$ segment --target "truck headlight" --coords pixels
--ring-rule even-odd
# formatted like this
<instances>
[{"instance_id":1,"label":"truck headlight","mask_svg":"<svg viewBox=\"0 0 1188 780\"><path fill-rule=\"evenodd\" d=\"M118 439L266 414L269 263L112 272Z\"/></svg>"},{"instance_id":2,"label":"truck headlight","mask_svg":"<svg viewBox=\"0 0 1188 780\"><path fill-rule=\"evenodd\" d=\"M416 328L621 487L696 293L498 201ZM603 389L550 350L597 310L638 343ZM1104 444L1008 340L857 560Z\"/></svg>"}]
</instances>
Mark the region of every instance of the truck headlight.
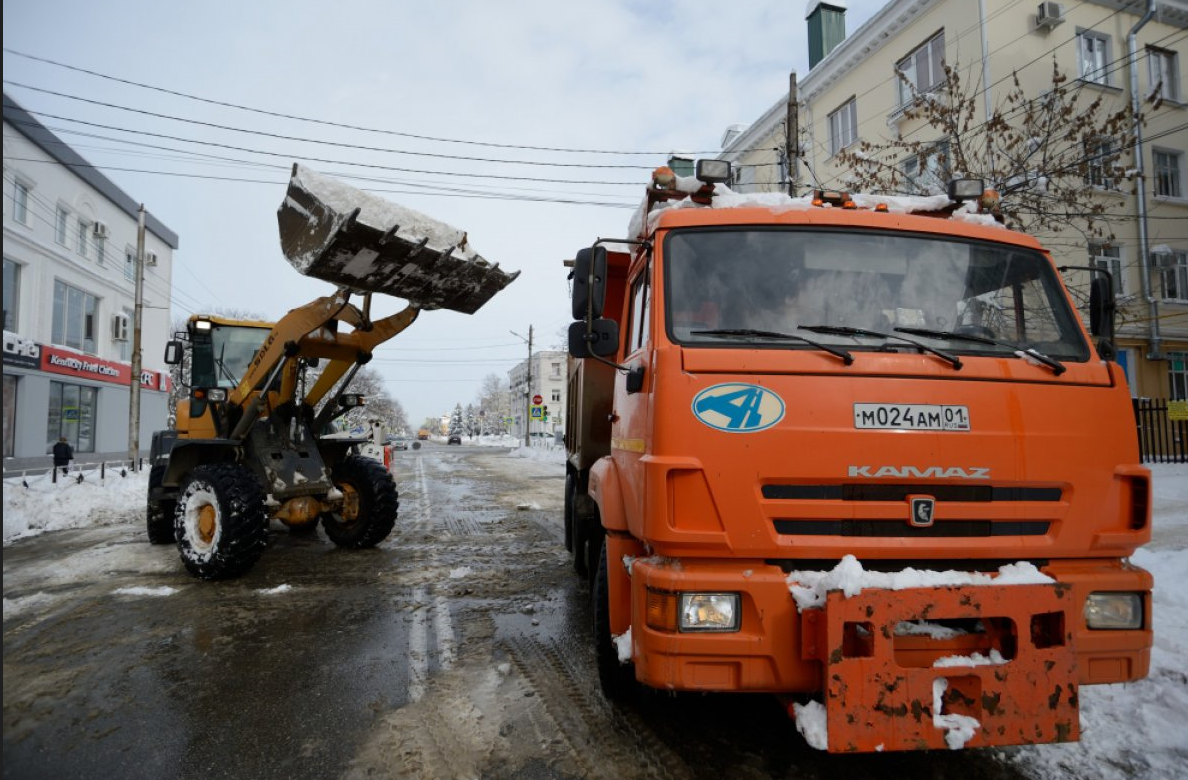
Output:
<instances>
[{"instance_id":1,"label":"truck headlight","mask_svg":"<svg viewBox=\"0 0 1188 780\"><path fill-rule=\"evenodd\" d=\"M738 593L680 593L678 613L680 631L733 632L738 631L740 626L740 598Z\"/></svg>"},{"instance_id":2,"label":"truck headlight","mask_svg":"<svg viewBox=\"0 0 1188 780\"><path fill-rule=\"evenodd\" d=\"M1095 592L1089 594L1085 602L1084 613L1087 626L1091 629L1140 629L1143 625L1143 602L1141 594L1130 592Z\"/></svg>"}]
</instances>

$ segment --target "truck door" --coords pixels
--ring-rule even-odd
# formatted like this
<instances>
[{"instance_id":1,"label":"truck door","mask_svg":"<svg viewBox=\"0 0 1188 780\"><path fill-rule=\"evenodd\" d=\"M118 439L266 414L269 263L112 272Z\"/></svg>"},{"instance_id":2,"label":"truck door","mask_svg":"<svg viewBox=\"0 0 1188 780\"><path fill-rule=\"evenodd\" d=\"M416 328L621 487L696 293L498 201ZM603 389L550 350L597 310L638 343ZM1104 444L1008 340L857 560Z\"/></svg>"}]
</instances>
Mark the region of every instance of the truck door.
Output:
<instances>
[{"instance_id":1,"label":"truck door","mask_svg":"<svg viewBox=\"0 0 1188 780\"><path fill-rule=\"evenodd\" d=\"M644 490L643 470L639 466L640 458L648 448L650 433L652 346L652 295L651 262L649 258L639 266L628 281L628 322L622 345L623 359L619 362L633 370L619 373L615 386L614 413L616 418L612 430L612 454L622 480L624 504L629 523L634 519L638 522L639 514L643 510Z\"/></svg>"}]
</instances>

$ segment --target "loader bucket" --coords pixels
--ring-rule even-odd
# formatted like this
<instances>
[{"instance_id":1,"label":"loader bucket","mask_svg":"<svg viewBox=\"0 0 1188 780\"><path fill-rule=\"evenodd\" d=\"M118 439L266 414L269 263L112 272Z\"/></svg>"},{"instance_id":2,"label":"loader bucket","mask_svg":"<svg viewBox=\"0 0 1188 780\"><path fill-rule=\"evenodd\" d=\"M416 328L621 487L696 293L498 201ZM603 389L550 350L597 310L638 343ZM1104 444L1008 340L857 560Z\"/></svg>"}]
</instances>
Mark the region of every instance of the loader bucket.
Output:
<instances>
[{"instance_id":1,"label":"loader bucket","mask_svg":"<svg viewBox=\"0 0 1188 780\"><path fill-rule=\"evenodd\" d=\"M472 314L519 275L506 273L470 249L465 232L430 217L370 194L295 164L285 199L277 211L282 249L287 259L300 273L360 292L382 293L406 299L419 309L448 309Z\"/></svg>"}]
</instances>

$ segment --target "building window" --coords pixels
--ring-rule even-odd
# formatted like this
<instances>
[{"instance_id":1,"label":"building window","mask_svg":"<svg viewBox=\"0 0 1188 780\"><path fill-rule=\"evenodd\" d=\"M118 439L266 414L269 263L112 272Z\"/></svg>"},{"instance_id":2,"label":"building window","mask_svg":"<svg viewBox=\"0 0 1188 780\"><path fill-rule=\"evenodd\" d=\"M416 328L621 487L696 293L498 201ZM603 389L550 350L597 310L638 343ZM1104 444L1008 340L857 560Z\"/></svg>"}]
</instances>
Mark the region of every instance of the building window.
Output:
<instances>
[{"instance_id":1,"label":"building window","mask_svg":"<svg viewBox=\"0 0 1188 780\"><path fill-rule=\"evenodd\" d=\"M56 279L54 290L52 332L52 343L78 349L90 354L96 353L95 338L95 323L98 306L98 298Z\"/></svg>"},{"instance_id":2,"label":"building window","mask_svg":"<svg viewBox=\"0 0 1188 780\"><path fill-rule=\"evenodd\" d=\"M55 239L57 243L63 246L67 245L67 236L69 213L65 208L59 206L56 213L55 230Z\"/></svg>"},{"instance_id":3,"label":"building window","mask_svg":"<svg viewBox=\"0 0 1188 780\"><path fill-rule=\"evenodd\" d=\"M28 226L28 211L29 189L27 185L22 181L16 180L14 184L13 207L13 217L14 221Z\"/></svg>"},{"instance_id":4,"label":"building window","mask_svg":"<svg viewBox=\"0 0 1188 780\"><path fill-rule=\"evenodd\" d=\"M1162 295L1163 300L1176 301L1188 301L1188 251L1175 250L1155 254L1156 264L1159 269Z\"/></svg>"},{"instance_id":5,"label":"building window","mask_svg":"<svg viewBox=\"0 0 1188 780\"><path fill-rule=\"evenodd\" d=\"M910 194L937 194L945 192L950 178L949 149L948 142L940 142L923 151L905 158L900 164L900 169L903 175L903 191Z\"/></svg>"},{"instance_id":6,"label":"building window","mask_svg":"<svg viewBox=\"0 0 1188 780\"><path fill-rule=\"evenodd\" d=\"M755 165L739 165L737 166L732 166L730 188L738 192L750 192L754 190L755 176Z\"/></svg>"},{"instance_id":7,"label":"building window","mask_svg":"<svg viewBox=\"0 0 1188 780\"><path fill-rule=\"evenodd\" d=\"M1118 155L1112 140L1096 140L1088 143L1086 147L1086 173L1085 180L1088 185L1101 188L1112 189L1116 188L1116 182L1113 176L1114 168Z\"/></svg>"},{"instance_id":8,"label":"building window","mask_svg":"<svg viewBox=\"0 0 1188 780\"><path fill-rule=\"evenodd\" d=\"M1188 353L1182 352L1168 352L1169 400L1188 400Z\"/></svg>"},{"instance_id":9,"label":"building window","mask_svg":"<svg viewBox=\"0 0 1188 780\"><path fill-rule=\"evenodd\" d=\"M830 154L835 155L842 150L856 141L857 136L856 99L851 98L848 102L828 116L830 137Z\"/></svg>"},{"instance_id":10,"label":"building window","mask_svg":"<svg viewBox=\"0 0 1188 780\"><path fill-rule=\"evenodd\" d=\"M1159 150L1153 150L1154 186L1156 196L1179 198L1183 196L1180 171L1182 154L1178 152Z\"/></svg>"},{"instance_id":11,"label":"building window","mask_svg":"<svg viewBox=\"0 0 1188 780\"><path fill-rule=\"evenodd\" d=\"M128 363L131 359L131 337L114 341L118 348L119 360ZM131 325L134 321L134 310L123 306L122 311L127 318L129 324L129 331L131 331Z\"/></svg>"},{"instance_id":12,"label":"building window","mask_svg":"<svg viewBox=\"0 0 1188 780\"><path fill-rule=\"evenodd\" d=\"M1148 54L1150 87L1152 92L1165 100L1179 101L1179 85L1178 62L1177 54L1172 51L1149 47Z\"/></svg>"},{"instance_id":13,"label":"building window","mask_svg":"<svg viewBox=\"0 0 1188 780\"><path fill-rule=\"evenodd\" d=\"M1120 250L1117 246L1105 245L1090 245L1090 265L1107 271L1111 274L1114 293L1119 296L1125 294L1125 280L1123 272Z\"/></svg>"},{"instance_id":14,"label":"building window","mask_svg":"<svg viewBox=\"0 0 1188 780\"><path fill-rule=\"evenodd\" d=\"M553 362L550 364L551 370L551 376L554 378L561 378L561 362Z\"/></svg>"},{"instance_id":15,"label":"building window","mask_svg":"<svg viewBox=\"0 0 1188 780\"><path fill-rule=\"evenodd\" d=\"M19 332L18 327L20 276L20 265L13 261L5 258L3 268L3 327L5 331Z\"/></svg>"},{"instance_id":16,"label":"building window","mask_svg":"<svg viewBox=\"0 0 1188 780\"><path fill-rule=\"evenodd\" d=\"M103 266L105 263L105 239L97 237L94 242L96 253L96 261L99 266Z\"/></svg>"},{"instance_id":17,"label":"building window","mask_svg":"<svg viewBox=\"0 0 1188 780\"><path fill-rule=\"evenodd\" d=\"M1078 33L1079 75L1083 81L1104 85L1109 85L1109 36L1092 30L1084 30Z\"/></svg>"},{"instance_id":18,"label":"building window","mask_svg":"<svg viewBox=\"0 0 1188 780\"><path fill-rule=\"evenodd\" d=\"M15 449L15 434L17 399L18 378L15 376L3 375L3 457L13 457Z\"/></svg>"},{"instance_id":19,"label":"building window","mask_svg":"<svg viewBox=\"0 0 1188 780\"><path fill-rule=\"evenodd\" d=\"M80 218L77 223L76 244L76 252L81 256L86 258L88 254L88 236L90 229L90 225Z\"/></svg>"},{"instance_id":20,"label":"building window","mask_svg":"<svg viewBox=\"0 0 1188 780\"><path fill-rule=\"evenodd\" d=\"M554 402L561 402L561 393L560 389L553 389L551 395L551 400Z\"/></svg>"},{"instance_id":21,"label":"building window","mask_svg":"<svg viewBox=\"0 0 1188 780\"><path fill-rule=\"evenodd\" d=\"M127 280L131 281L135 281L135 275L136 255L134 250L129 248L130 249L126 249L125 256L124 275Z\"/></svg>"},{"instance_id":22,"label":"building window","mask_svg":"<svg viewBox=\"0 0 1188 780\"><path fill-rule=\"evenodd\" d=\"M943 30L932 38L913 51L896 65L896 70L903 78L897 78L900 107L906 107L912 104L916 95L927 93L941 84L945 78L943 64L945 43Z\"/></svg>"},{"instance_id":23,"label":"building window","mask_svg":"<svg viewBox=\"0 0 1188 780\"><path fill-rule=\"evenodd\" d=\"M47 429L47 453L51 450L54 443L64 436L76 452L95 452L94 433L97 390L91 387L51 381L50 386L49 409Z\"/></svg>"}]
</instances>

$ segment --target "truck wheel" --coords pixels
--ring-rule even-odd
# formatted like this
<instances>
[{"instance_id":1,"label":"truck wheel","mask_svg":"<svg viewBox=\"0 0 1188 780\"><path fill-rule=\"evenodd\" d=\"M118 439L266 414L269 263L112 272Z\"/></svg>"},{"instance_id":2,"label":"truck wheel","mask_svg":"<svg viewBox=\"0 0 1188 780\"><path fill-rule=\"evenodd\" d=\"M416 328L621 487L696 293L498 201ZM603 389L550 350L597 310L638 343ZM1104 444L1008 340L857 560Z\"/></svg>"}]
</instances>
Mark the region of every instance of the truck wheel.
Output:
<instances>
[{"instance_id":1,"label":"truck wheel","mask_svg":"<svg viewBox=\"0 0 1188 780\"><path fill-rule=\"evenodd\" d=\"M175 542L174 527L174 516L176 509L176 499L162 499L154 501L152 497L155 490L160 487L166 467L165 465L151 466L148 481L147 522L147 532L148 540L153 544L170 544Z\"/></svg>"},{"instance_id":2,"label":"truck wheel","mask_svg":"<svg viewBox=\"0 0 1188 780\"><path fill-rule=\"evenodd\" d=\"M184 481L177 503L174 526L178 548L186 568L195 576L208 580L223 579L238 576L252 567L263 552L267 539L268 519L265 511L263 494L255 478L247 468L233 464L212 464L196 467Z\"/></svg>"},{"instance_id":3,"label":"truck wheel","mask_svg":"<svg viewBox=\"0 0 1188 780\"><path fill-rule=\"evenodd\" d=\"M606 545L601 543L592 597L593 629L596 661L601 689L608 699L622 701L638 690L633 664L620 662L617 648L610 633L609 598L609 572Z\"/></svg>"},{"instance_id":4,"label":"truck wheel","mask_svg":"<svg viewBox=\"0 0 1188 780\"><path fill-rule=\"evenodd\" d=\"M320 519L327 536L339 547L358 549L373 547L386 538L394 527L398 510L398 493L389 472L378 461L350 454L333 469L332 480L345 497L344 508L341 512L323 514Z\"/></svg>"},{"instance_id":5,"label":"truck wheel","mask_svg":"<svg viewBox=\"0 0 1188 780\"><path fill-rule=\"evenodd\" d=\"M567 472L566 477L565 484L563 522L564 528L565 549L568 551L573 551L573 507L576 489L576 476L571 472Z\"/></svg>"}]
</instances>

